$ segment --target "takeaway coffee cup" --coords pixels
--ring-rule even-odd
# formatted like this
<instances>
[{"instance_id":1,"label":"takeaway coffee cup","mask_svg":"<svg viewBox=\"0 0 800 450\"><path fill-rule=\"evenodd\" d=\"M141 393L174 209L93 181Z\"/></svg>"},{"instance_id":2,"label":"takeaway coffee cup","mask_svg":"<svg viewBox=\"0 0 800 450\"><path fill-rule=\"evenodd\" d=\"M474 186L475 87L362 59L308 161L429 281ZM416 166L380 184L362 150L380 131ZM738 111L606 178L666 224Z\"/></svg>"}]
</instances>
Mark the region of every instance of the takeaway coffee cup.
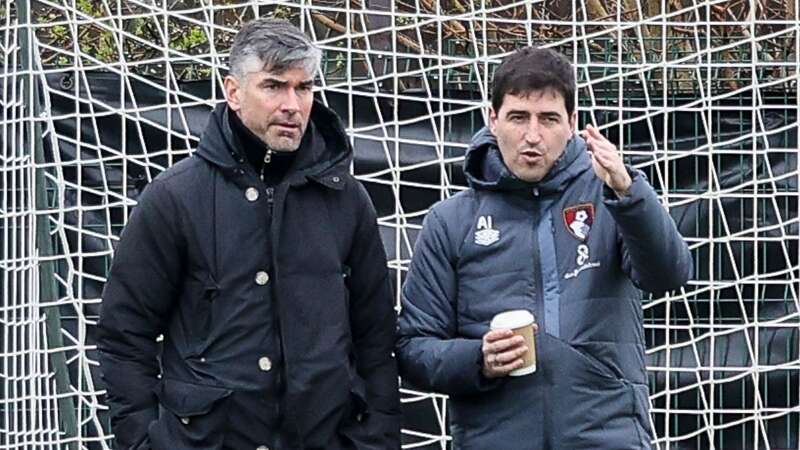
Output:
<instances>
[{"instance_id":1,"label":"takeaway coffee cup","mask_svg":"<svg viewBox=\"0 0 800 450\"><path fill-rule=\"evenodd\" d=\"M489 327L493 330L500 329L511 329L514 334L522 336L525 340L528 350L524 356L524 366L509 373L510 376L520 376L529 374L536 371L536 356L534 335L533 331L534 317L532 313L526 310L511 310L495 315L491 322Z\"/></svg>"}]
</instances>

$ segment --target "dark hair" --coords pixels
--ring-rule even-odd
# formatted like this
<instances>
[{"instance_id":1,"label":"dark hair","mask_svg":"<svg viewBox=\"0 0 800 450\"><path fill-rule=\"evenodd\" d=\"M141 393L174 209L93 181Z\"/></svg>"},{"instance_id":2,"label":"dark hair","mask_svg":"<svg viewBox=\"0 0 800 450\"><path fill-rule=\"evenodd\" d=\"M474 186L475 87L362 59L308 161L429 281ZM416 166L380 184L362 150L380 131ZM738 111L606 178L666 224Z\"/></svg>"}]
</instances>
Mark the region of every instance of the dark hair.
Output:
<instances>
[{"instance_id":1,"label":"dark hair","mask_svg":"<svg viewBox=\"0 0 800 450\"><path fill-rule=\"evenodd\" d=\"M566 57L552 49L544 48L524 47L505 58L495 72L492 89L492 106L496 114L499 110L506 94L516 95L530 92L535 90L552 89L561 94L564 100L567 112L569 116L574 112L576 84L572 65Z\"/></svg>"}]
</instances>

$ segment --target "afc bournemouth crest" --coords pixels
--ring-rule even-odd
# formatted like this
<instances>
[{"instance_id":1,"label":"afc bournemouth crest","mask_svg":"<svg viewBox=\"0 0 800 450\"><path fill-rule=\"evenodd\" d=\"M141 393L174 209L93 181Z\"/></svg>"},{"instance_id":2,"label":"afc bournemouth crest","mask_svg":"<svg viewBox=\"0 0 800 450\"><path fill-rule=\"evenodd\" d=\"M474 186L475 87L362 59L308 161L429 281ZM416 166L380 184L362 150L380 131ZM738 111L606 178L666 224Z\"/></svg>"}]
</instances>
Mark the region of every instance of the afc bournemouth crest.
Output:
<instances>
[{"instance_id":1,"label":"afc bournemouth crest","mask_svg":"<svg viewBox=\"0 0 800 450\"><path fill-rule=\"evenodd\" d=\"M563 216L566 227L571 234L580 241L585 241L588 235L594 220L594 209L593 204L589 203L569 207L563 210Z\"/></svg>"}]
</instances>

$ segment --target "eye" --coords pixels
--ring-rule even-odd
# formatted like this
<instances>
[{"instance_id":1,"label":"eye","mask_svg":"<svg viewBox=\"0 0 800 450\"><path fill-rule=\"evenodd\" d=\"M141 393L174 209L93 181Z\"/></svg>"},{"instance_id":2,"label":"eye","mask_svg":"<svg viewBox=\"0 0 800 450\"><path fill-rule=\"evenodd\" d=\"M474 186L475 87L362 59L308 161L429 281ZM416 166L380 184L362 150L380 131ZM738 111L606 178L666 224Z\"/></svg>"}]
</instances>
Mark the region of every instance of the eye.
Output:
<instances>
[{"instance_id":1,"label":"eye","mask_svg":"<svg viewBox=\"0 0 800 450\"><path fill-rule=\"evenodd\" d=\"M520 115L513 115L509 117L509 119L510 121L516 123L522 123L524 119L524 116Z\"/></svg>"},{"instance_id":2,"label":"eye","mask_svg":"<svg viewBox=\"0 0 800 450\"><path fill-rule=\"evenodd\" d=\"M543 118L543 122L546 124L551 125L559 123L559 118L556 116L547 116Z\"/></svg>"}]
</instances>

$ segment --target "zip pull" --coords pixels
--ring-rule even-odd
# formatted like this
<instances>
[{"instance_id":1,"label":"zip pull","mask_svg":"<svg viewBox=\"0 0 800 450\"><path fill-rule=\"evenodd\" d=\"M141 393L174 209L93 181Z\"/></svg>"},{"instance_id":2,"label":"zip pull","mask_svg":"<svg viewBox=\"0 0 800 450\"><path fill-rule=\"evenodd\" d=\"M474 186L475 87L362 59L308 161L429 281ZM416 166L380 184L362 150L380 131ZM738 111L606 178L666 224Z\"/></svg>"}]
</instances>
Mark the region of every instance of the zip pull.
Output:
<instances>
[{"instance_id":1,"label":"zip pull","mask_svg":"<svg viewBox=\"0 0 800 450\"><path fill-rule=\"evenodd\" d=\"M273 212L274 200L274 188L272 187L267 187L266 190L267 199L269 216L271 217Z\"/></svg>"},{"instance_id":2,"label":"zip pull","mask_svg":"<svg viewBox=\"0 0 800 450\"><path fill-rule=\"evenodd\" d=\"M266 165L270 163L271 161L272 154L272 150L271 149L267 149L264 156L263 161L263 162L260 173L260 177L263 182L264 180L264 173Z\"/></svg>"},{"instance_id":3,"label":"zip pull","mask_svg":"<svg viewBox=\"0 0 800 450\"><path fill-rule=\"evenodd\" d=\"M534 187L532 191L533 192L533 196L538 197L539 195L539 189L536 187Z\"/></svg>"}]
</instances>

